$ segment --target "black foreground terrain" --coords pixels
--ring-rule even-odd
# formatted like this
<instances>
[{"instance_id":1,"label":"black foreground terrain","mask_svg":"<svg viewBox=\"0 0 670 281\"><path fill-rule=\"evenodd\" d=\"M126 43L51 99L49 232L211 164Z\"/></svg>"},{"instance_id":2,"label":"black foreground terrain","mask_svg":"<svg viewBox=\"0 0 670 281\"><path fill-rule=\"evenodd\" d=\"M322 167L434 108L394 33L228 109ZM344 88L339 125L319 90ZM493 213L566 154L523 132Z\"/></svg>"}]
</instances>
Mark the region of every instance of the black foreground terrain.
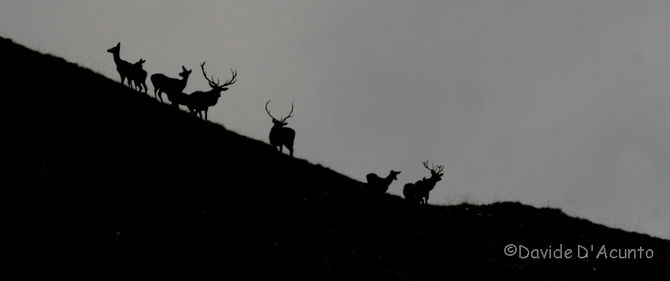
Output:
<instances>
[{"instance_id":1,"label":"black foreground terrain","mask_svg":"<svg viewBox=\"0 0 670 281\"><path fill-rule=\"evenodd\" d=\"M517 203L498 203L489 205L415 206L394 195L372 195L363 184L321 166L278 153L266 144L226 130L222 126L202 121L93 72L53 56L38 53L0 37L2 87L0 97L0 186L3 210L2 223L5 276L60 278L108 279L253 280L483 280L506 278L529 280L666 280L670 274L670 241L614 229L564 215L560 210L527 206ZM505 256L504 247L510 243L530 248L573 248L594 245L596 250L586 258L542 258L535 259ZM652 249L654 258L607 259L595 256L602 245L610 249Z\"/></svg>"}]
</instances>

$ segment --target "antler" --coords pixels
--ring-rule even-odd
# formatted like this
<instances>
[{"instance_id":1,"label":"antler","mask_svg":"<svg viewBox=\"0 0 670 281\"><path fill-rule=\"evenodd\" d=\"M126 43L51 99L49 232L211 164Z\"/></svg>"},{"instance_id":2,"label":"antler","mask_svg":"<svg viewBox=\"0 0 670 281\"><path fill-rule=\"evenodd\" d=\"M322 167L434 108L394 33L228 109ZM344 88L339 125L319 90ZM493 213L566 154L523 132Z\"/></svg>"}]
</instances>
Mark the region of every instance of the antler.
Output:
<instances>
[{"instance_id":1,"label":"antler","mask_svg":"<svg viewBox=\"0 0 670 281\"><path fill-rule=\"evenodd\" d=\"M225 87L234 84L236 81L237 71L232 69L231 68L232 77L231 79L227 81L221 86L219 87Z\"/></svg>"},{"instance_id":2,"label":"antler","mask_svg":"<svg viewBox=\"0 0 670 281\"><path fill-rule=\"evenodd\" d=\"M223 88L230 85L234 84L236 82L236 78L237 74L236 70L231 69L232 77L230 80L224 82L224 84L220 84L220 79L219 81L218 77L216 82L213 81L214 77L213 75L210 79L207 75L204 67L206 62L204 62L200 64L202 72L204 77L212 88Z\"/></svg>"},{"instance_id":3,"label":"antler","mask_svg":"<svg viewBox=\"0 0 670 281\"><path fill-rule=\"evenodd\" d=\"M215 82L213 81L214 77L212 75L212 79L208 78L206 72L204 68L204 66L206 62L204 62L200 64L201 69L204 77L208 82L210 86L214 88L219 86L219 81L217 78L217 82Z\"/></svg>"},{"instance_id":4,"label":"antler","mask_svg":"<svg viewBox=\"0 0 670 281\"><path fill-rule=\"evenodd\" d=\"M271 101L272 100L268 100L265 105L265 109L267 113L272 119L277 120L274 116L272 116L268 108L268 106Z\"/></svg>"},{"instance_id":5,"label":"antler","mask_svg":"<svg viewBox=\"0 0 670 281\"><path fill-rule=\"evenodd\" d=\"M288 118L293 117L292 112L293 114L294 107L293 102L291 108L291 109L288 115L289 116L283 117L285 118L278 119L271 115L270 111L268 108L268 106L271 101L272 100L268 100L265 105L265 109L268 115L275 120L277 120L280 122L285 122Z\"/></svg>"},{"instance_id":6,"label":"antler","mask_svg":"<svg viewBox=\"0 0 670 281\"><path fill-rule=\"evenodd\" d=\"M443 172L444 168L444 166L442 165L438 165L436 166L431 164L431 167L428 167L428 165L429 161L427 159L424 163L423 161L424 168L425 167L431 171L431 172L436 173L438 174Z\"/></svg>"},{"instance_id":7,"label":"antler","mask_svg":"<svg viewBox=\"0 0 670 281\"><path fill-rule=\"evenodd\" d=\"M294 107L293 102L291 108L289 115L282 119L281 118L281 122L285 122L288 118L293 117L292 112L293 114Z\"/></svg>"}]
</instances>

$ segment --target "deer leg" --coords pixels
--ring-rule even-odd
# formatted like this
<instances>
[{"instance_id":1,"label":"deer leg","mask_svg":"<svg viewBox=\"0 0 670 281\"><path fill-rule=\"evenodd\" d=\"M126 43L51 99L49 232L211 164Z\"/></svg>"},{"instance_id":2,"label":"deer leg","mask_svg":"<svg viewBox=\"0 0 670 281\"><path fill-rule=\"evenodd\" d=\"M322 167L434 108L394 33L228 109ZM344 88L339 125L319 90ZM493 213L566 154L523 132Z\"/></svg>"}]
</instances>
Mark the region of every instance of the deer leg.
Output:
<instances>
[{"instance_id":1,"label":"deer leg","mask_svg":"<svg viewBox=\"0 0 670 281\"><path fill-rule=\"evenodd\" d=\"M293 147L286 147L289 149L289 153L292 158L293 156Z\"/></svg>"}]
</instances>

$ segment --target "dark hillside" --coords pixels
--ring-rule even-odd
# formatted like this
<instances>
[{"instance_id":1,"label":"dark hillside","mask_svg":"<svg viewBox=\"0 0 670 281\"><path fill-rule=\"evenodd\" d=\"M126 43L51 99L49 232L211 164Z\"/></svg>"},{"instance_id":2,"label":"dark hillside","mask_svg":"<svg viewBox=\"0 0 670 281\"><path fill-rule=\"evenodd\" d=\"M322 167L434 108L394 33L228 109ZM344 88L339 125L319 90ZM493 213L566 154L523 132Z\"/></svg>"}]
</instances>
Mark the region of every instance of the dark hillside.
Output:
<instances>
[{"instance_id":1,"label":"dark hillside","mask_svg":"<svg viewBox=\"0 0 670 281\"><path fill-rule=\"evenodd\" d=\"M293 280L437 280L488 279L508 276L531 280L666 280L670 273L670 241L609 228L565 215L560 210L535 208L516 203L499 203L490 205L414 206L393 195L372 196L361 183L320 166L274 152L270 145L233 133L216 124L202 121L97 74L56 57L40 54L0 37L2 91L0 95L0 186L3 210L2 228L5 238L2 253L11 261L4 266L28 280L32 277L106 279L250 280L254 279ZM534 260L506 256L502 250L509 242L537 248L584 245L605 245L609 248L646 248L655 251L652 259L596 259L594 252L590 259Z\"/></svg>"}]
</instances>

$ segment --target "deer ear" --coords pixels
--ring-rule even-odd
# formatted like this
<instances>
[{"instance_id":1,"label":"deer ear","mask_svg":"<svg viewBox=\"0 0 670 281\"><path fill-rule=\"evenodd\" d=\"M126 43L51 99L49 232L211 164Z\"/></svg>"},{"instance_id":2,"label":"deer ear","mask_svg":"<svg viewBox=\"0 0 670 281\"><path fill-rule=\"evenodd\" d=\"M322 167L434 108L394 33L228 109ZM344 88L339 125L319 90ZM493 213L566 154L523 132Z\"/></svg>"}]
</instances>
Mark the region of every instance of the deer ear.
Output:
<instances>
[{"instance_id":1,"label":"deer ear","mask_svg":"<svg viewBox=\"0 0 670 281\"><path fill-rule=\"evenodd\" d=\"M116 46L116 47L120 47L120 42L118 42Z\"/></svg>"}]
</instances>

